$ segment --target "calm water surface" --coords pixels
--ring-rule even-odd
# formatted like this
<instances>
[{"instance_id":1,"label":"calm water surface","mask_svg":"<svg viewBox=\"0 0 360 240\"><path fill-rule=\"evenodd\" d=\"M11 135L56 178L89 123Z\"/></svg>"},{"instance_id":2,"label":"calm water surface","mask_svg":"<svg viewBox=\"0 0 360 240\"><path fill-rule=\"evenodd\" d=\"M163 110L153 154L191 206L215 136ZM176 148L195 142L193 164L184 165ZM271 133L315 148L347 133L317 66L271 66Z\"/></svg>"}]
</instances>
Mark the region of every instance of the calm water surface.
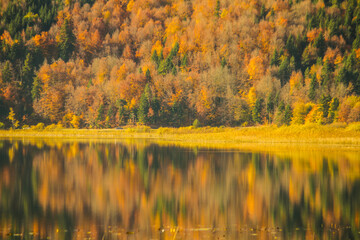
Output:
<instances>
[{"instance_id":1,"label":"calm water surface","mask_svg":"<svg viewBox=\"0 0 360 240\"><path fill-rule=\"evenodd\" d=\"M355 151L315 151L308 149L285 151L264 151L218 150L194 147L187 148L170 145L160 145L144 140L115 141L111 142L92 141L26 140L0 140L0 239L360 239L360 153Z\"/></svg>"}]
</instances>

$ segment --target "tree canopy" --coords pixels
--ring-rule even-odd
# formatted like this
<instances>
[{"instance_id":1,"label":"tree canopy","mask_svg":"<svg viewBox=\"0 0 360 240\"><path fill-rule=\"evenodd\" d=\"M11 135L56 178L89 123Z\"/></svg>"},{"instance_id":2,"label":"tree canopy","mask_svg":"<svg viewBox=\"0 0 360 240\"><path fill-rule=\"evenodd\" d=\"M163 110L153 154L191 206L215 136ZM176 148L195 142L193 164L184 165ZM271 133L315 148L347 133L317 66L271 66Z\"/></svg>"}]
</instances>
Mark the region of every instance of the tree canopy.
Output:
<instances>
[{"instance_id":1,"label":"tree canopy","mask_svg":"<svg viewBox=\"0 0 360 240\"><path fill-rule=\"evenodd\" d=\"M358 112L360 89L360 40L358 31L360 23L360 4L354 0L333 1L313 0L282 1L278 0L229 1L221 0L167 0L159 1L137 0L91 0L55 0L10 0L0 3L0 121L11 127L11 123L7 117L11 109L21 125L27 124L68 122L69 116L77 122L68 126L87 127L115 127L119 125L137 123L158 126L190 126L196 118L202 125L215 125L242 126L272 123L278 124L329 123L336 121L350 122L359 120Z\"/></svg>"}]
</instances>

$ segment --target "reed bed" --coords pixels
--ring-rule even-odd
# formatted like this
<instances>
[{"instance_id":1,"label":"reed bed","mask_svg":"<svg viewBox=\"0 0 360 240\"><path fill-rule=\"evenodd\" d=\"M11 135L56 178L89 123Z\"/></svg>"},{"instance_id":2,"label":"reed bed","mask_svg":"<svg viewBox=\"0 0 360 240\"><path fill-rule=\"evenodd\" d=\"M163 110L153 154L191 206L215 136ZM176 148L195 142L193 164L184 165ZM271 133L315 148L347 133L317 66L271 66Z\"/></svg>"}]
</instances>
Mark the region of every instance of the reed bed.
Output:
<instances>
[{"instance_id":1,"label":"reed bed","mask_svg":"<svg viewBox=\"0 0 360 240\"><path fill-rule=\"evenodd\" d=\"M305 125L296 125L279 127L270 125L269 126L247 127L207 127L195 128L191 127L171 128L161 128L155 129L145 126L126 127L121 129L64 129L60 128L42 129L4 130L0 130L0 137L7 138L50 138L85 139L113 139L136 138L157 139L162 141L179 142L184 142L197 144L201 143L222 144L257 143L272 144L330 144L343 145L360 146L360 123L346 125L346 124L319 125L315 124Z\"/></svg>"}]
</instances>

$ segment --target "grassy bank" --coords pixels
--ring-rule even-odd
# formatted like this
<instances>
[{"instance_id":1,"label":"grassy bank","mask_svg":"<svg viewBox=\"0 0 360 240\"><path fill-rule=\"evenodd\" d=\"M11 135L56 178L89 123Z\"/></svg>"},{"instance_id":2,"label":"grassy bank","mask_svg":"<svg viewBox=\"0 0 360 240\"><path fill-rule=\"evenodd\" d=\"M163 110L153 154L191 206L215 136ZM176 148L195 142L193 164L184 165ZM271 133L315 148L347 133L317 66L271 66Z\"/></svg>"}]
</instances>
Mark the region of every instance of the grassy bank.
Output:
<instances>
[{"instance_id":1,"label":"grassy bank","mask_svg":"<svg viewBox=\"0 0 360 240\"><path fill-rule=\"evenodd\" d=\"M193 143L231 144L250 143L255 143L278 144L284 143L303 144L342 144L347 145L360 146L360 123L347 125L343 124L323 125L305 125L278 127L274 126L266 126L239 128L217 127L210 127L194 128L190 127L178 128L166 128L152 129L148 127L141 126L137 127L130 127L122 129L68 129L20 130L0 130L0 137L13 138L23 137L34 138L49 138L104 139L133 138L144 138L155 139L165 141L171 141Z\"/></svg>"}]
</instances>

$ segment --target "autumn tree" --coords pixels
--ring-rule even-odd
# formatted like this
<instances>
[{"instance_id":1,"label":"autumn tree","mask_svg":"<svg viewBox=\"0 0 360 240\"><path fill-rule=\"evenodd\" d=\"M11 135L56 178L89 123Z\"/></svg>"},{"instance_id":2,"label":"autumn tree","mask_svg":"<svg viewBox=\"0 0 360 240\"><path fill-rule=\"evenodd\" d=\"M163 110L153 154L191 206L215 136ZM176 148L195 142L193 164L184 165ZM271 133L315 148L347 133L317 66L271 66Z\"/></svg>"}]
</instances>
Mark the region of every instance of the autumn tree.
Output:
<instances>
[{"instance_id":1,"label":"autumn tree","mask_svg":"<svg viewBox=\"0 0 360 240\"><path fill-rule=\"evenodd\" d=\"M19 121L16 119L15 114L12 107L11 109L10 107L10 111L8 117L8 118L11 122L13 130L14 129L16 129L19 125Z\"/></svg>"}]
</instances>

